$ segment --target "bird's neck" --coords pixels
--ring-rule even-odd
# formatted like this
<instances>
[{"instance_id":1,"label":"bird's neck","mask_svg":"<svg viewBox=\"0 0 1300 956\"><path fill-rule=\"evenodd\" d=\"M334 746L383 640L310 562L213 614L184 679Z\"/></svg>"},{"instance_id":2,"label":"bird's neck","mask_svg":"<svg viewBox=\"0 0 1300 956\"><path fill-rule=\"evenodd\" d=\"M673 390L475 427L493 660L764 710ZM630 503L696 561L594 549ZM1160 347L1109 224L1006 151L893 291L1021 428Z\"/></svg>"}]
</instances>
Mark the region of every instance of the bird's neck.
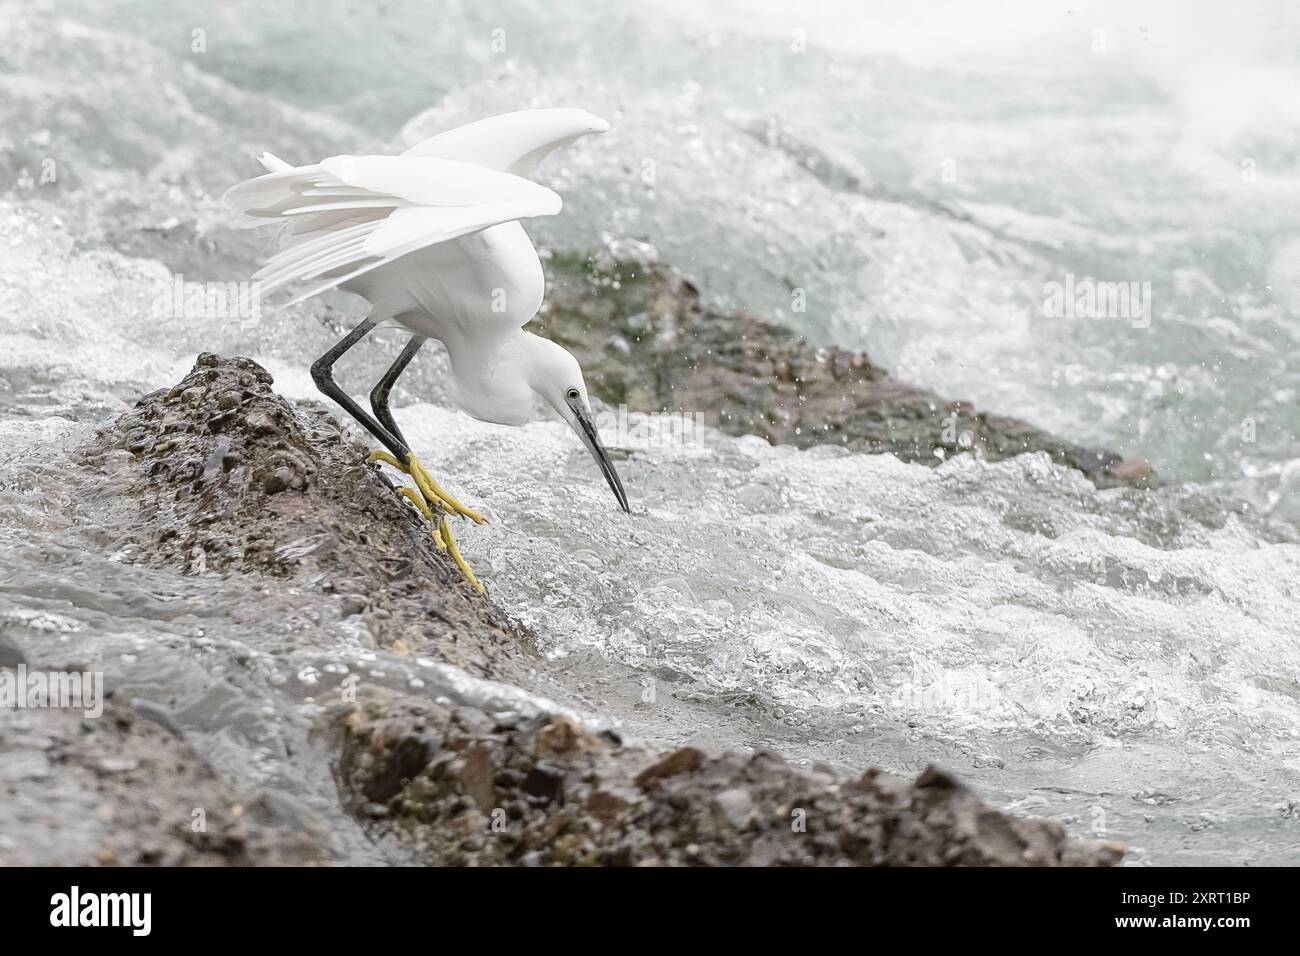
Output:
<instances>
[{"instance_id":1,"label":"bird's neck","mask_svg":"<svg viewBox=\"0 0 1300 956\"><path fill-rule=\"evenodd\" d=\"M512 425L522 424L531 418L534 406L534 394L525 374L530 334L518 329L503 339L487 342L467 336L463 337L453 336L443 341L450 361L452 381L452 398L466 413L481 420Z\"/></svg>"}]
</instances>

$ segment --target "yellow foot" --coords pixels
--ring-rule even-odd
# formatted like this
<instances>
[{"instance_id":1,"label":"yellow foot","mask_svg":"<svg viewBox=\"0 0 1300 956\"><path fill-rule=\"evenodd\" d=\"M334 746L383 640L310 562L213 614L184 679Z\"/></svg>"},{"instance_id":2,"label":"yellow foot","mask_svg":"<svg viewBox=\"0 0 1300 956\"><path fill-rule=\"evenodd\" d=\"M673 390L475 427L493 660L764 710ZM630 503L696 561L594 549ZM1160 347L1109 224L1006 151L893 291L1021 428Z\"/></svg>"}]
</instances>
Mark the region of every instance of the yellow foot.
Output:
<instances>
[{"instance_id":1,"label":"yellow foot","mask_svg":"<svg viewBox=\"0 0 1300 956\"><path fill-rule=\"evenodd\" d=\"M462 505L436 482L414 455L408 455L409 467L403 464L392 455L382 450L375 450L368 457L367 462L382 462L413 478L420 492L431 505L435 501L448 513L467 517L479 524L485 523L485 519L475 511Z\"/></svg>"},{"instance_id":2,"label":"yellow foot","mask_svg":"<svg viewBox=\"0 0 1300 956\"><path fill-rule=\"evenodd\" d=\"M481 594L485 593L485 589L462 556L460 552L447 520L444 516L440 521L438 528L452 559L476 591Z\"/></svg>"},{"instance_id":3,"label":"yellow foot","mask_svg":"<svg viewBox=\"0 0 1300 956\"><path fill-rule=\"evenodd\" d=\"M411 502L429 523L432 535L438 551L444 554L447 550L447 546L439 528L439 516L435 515L418 492L407 487L400 487L397 492Z\"/></svg>"},{"instance_id":4,"label":"yellow foot","mask_svg":"<svg viewBox=\"0 0 1300 956\"><path fill-rule=\"evenodd\" d=\"M432 535L436 546L439 552L448 553L461 572L478 593L485 593L485 588L478 580L460 552L446 518L442 516L435 516L420 494L410 488L402 487L398 492L414 505L429 522Z\"/></svg>"},{"instance_id":5,"label":"yellow foot","mask_svg":"<svg viewBox=\"0 0 1300 956\"><path fill-rule=\"evenodd\" d=\"M485 590L461 554L446 518L435 514L422 494L406 486L397 489L399 493L413 505L429 523L432 536L437 550L441 553L448 553L460 571L478 593L483 594ZM376 458L372 455L370 460L385 460ZM386 455L377 451L377 455ZM441 499L435 499L441 504Z\"/></svg>"}]
</instances>

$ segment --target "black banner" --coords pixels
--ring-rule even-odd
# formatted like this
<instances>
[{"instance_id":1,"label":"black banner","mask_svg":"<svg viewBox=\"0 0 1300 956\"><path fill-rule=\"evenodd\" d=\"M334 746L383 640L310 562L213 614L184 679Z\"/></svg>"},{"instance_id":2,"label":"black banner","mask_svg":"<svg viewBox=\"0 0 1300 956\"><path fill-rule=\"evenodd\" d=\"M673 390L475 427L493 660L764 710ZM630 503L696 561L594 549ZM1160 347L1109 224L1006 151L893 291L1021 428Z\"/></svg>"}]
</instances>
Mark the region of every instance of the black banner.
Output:
<instances>
[{"instance_id":1,"label":"black banner","mask_svg":"<svg viewBox=\"0 0 1300 956\"><path fill-rule=\"evenodd\" d=\"M983 938L1042 931L1063 940L1121 939L1183 943L1196 936L1229 947L1239 940L1258 941L1294 931L1294 879L1291 870L1205 869L1013 870L856 869L610 870L584 869L56 869L0 870L0 909L14 940L33 934L130 944L145 940L206 944L290 941L327 936L332 943L390 944L473 927L494 934L484 940L492 946L499 932L587 933L612 919L614 932L680 932L737 941L757 929L764 938L783 929L809 933L889 929L924 940Z\"/></svg>"}]
</instances>

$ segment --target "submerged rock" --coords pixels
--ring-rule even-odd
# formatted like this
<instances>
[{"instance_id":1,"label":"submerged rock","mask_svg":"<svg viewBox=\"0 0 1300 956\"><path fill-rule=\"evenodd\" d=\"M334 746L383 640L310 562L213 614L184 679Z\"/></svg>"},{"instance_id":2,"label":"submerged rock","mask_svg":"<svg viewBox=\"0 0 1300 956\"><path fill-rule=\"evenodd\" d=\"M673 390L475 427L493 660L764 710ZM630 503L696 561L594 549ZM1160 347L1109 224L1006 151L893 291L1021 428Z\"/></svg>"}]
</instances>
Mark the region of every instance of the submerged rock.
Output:
<instances>
[{"instance_id":1,"label":"submerged rock","mask_svg":"<svg viewBox=\"0 0 1300 956\"><path fill-rule=\"evenodd\" d=\"M184 740L146 717L141 708L111 700L99 719L85 719L75 711L51 709L6 710L0 722L0 846L0 863L7 865L309 865L332 861L324 825L303 807L287 814L285 798L264 793L245 803Z\"/></svg>"},{"instance_id":2,"label":"submerged rock","mask_svg":"<svg viewBox=\"0 0 1300 956\"><path fill-rule=\"evenodd\" d=\"M1055 823L1019 820L992 809L948 773L932 766L910 784L872 768L854 781L798 770L766 751L709 756L689 746L660 757L585 730L560 716L481 731L467 726L455 711L424 700L380 691L333 713L331 731L340 757L337 772L343 799L354 813L371 816L373 829L413 846L428 863L444 865L1111 865L1123 855L1117 844L1072 842ZM557 752L550 742L559 736L570 743Z\"/></svg>"},{"instance_id":3,"label":"submerged rock","mask_svg":"<svg viewBox=\"0 0 1300 956\"><path fill-rule=\"evenodd\" d=\"M895 454L901 460L935 466L955 455L969 452L992 462L1028 452L1044 451L1060 464L1080 470L1100 486L1150 483L1155 477L1148 462L1067 442L1018 419L979 411L968 401L950 400L896 380L863 354L834 347L814 348L788 330L740 311L720 311L702 304L698 289L672 269L649 261L623 262L563 253L549 260L548 308L538 322L540 332L564 344L578 357L592 392L613 406L626 405L631 412L703 413L707 424L733 435L756 434L773 443L807 447L832 443L860 451Z\"/></svg>"},{"instance_id":4,"label":"submerged rock","mask_svg":"<svg viewBox=\"0 0 1300 956\"><path fill-rule=\"evenodd\" d=\"M375 645L401 657L423 655L428 682L394 687L372 677L351 696L323 698L324 684L312 687L313 737L337 786L338 803L309 810L275 789L240 793L202 758L164 706L116 700L87 735L76 716L55 710L0 717L0 746L8 770L0 780L0 820L33 836L0 852L9 863L302 863L339 861L339 838L362 828L385 860L459 864L705 865L728 864L1110 864L1121 857L1118 846L1072 842L1056 824L1018 820L988 807L950 775L933 767L910 785L874 769L853 780L791 767L772 753L709 752L689 747L658 755L568 715L539 698L501 705L519 687L538 693L543 671L527 632L512 625L490 600L474 594L433 544L420 519L364 460L366 451L317 406L295 406L273 393L271 377L252 361L205 354L177 387L151 393L73 454L77 494L98 494L111 504L97 531L118 561L224 580L224 586L293 588L318 606L324 633L364 621ZM319 646L266 632L249 652L271 656ZM500 682L492 700L456 690L471 674ZM1 665L49 653L31 643L6 649ZM202 810L206 828L194 828L194 810ZM237 695L242 684L230 679L224 692Z\"/></svg>"}]
</instances>

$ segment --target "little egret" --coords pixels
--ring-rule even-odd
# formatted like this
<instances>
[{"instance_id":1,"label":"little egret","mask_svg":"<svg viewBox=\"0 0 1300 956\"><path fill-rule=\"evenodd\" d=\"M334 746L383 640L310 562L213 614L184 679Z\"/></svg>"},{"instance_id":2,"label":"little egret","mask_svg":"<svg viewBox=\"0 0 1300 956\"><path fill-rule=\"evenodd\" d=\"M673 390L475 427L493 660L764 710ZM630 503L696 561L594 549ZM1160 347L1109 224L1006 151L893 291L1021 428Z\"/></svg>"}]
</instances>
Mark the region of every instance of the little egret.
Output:
<instances>
[{"instance_id":1,"label":"little egret","mask_svg":"<svg viewBox=\"0 0 1300 956\"><path fill-rule=\"evenodd\" d=\"M276 219L285 224L278 250L254 276L264 297L286 288L297 294L286 306L337 287L366 298L372 309L363 321L311 366L314 382L384 445L367 459L387 463L411 478L418 490L399 488L429 522L437 547L451 557L477 591L484 590L458 550L445 515L461 515L481 524L483 517L458 502L436 482L412 452L388 407L391 388L427 339L440 340L450 359L450 395L460 408L478 420L518 426L530 418L538 395L569 424L597 463L623 511L629 511L626 493L596 430L581 369L567 349L521 328L538 312L544 297L544 277L537 253L518 220L560 213L561 197L529 179L534 167L555 149L609 128L605 121L580 109L537 109L494 116L441 133L396 156L336 156L296 168L268 153L258 158L268 173L231 187L224 199L249 225ZM413 334L401 353L370 393L369 415L333 380L332 366L346 351L386 321Z\"/></svg>"}]
</instances>

